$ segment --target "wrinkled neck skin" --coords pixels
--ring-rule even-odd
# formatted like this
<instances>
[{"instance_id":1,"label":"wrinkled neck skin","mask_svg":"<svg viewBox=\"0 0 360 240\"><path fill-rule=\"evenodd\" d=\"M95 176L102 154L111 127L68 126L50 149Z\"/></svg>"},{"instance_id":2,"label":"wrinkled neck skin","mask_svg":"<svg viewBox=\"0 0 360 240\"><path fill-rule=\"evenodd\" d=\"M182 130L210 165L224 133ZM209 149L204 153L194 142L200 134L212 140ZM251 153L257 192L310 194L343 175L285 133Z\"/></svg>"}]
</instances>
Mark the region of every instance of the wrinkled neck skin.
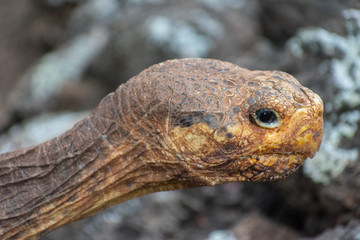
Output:
<instances>
[{"instance_id":1,"label":"wrinkled neck skin","mask_svg":"<svg viewBox=\"0 0 360 240\"><path fill-rule=\"evenodd\" d=\"M180 175L182 167L179 161L173 161L170 154L165 155L160 150L160 144L149 140L150 136L143 129L129 128L130 124L124 124L130 120L137 121L129 118L130 114L126 106L128 95L121 96L121 86L116 93L109 94L89 116L77 124L72 129L60 136L40 145L30 148L0 155L0 239L36 239L39 235L50 231L68 223L87 217L111 205L152 192L186 187L186 182L182 187L182 179L176 178L176 184L174 180L176 173ZM168 159L160 164L159 158Z\"/></svg>"}]
</instances>

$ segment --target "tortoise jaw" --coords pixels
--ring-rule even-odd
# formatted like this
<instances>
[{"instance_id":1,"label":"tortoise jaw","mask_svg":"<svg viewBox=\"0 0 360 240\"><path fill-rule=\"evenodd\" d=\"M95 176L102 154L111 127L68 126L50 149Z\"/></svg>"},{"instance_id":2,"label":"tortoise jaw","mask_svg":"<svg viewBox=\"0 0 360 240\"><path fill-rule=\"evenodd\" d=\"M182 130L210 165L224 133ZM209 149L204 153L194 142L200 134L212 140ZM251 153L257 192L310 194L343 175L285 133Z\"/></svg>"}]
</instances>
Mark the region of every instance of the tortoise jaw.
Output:
<instances>
[{"instance_id":1,"label":"tortoise jaw","mask_svg":"<svg viewBox=\"0 0 360 240\"><path fill-rule=\"evenodd\" d=\"M297 170L303 164L307 157L307 155L299 153L297 154L272 153L270 154L265 154L257 155L259 154L240 156L233 156L222 162L215 165L196 167L196 175L200 182L204 182L207 185L214 185L232 182L236 182L240 181L245 182L263 182L280 180L285 178L289 175Z\"/></svg>"},{"instance_id":2,"label":"tortoise jaw","mask_svg":"<svg viewBox=\"0 0 360 240\"><path fill-rule=\"evenodd\" d=\"M246 161L248 168L252 168L256 170L261 171L265 169L272 170L274 174L279 173L281 174L290 170L299 168L304 162L307 158L307 155L302 153L267 153L263 154L259 154L251 155L244 156L239 159L243 166ZM244 168L240 170L245 170Z\"/></svg>"}]
</instances>

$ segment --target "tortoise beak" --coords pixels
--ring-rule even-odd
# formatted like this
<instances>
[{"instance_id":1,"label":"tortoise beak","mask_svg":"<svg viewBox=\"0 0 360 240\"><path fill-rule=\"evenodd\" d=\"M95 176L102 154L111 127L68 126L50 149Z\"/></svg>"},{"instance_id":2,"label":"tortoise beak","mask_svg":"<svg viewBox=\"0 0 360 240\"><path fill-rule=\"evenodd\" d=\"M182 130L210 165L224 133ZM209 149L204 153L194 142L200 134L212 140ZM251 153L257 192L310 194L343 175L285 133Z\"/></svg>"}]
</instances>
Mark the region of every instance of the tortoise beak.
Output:
<instances>
[{"instance_id":1,"label":"tortoise beak","mask_svg":"<svg viewBox=\"0 0 360 240\"><path fill-rule=\"evenodd\" d=\"M311 105L306 107L300 108L296 111L293 117L298 122L298 126L294 134L294 138L297 143L297 146L301 153L305 153L308 157L313 158L320 147L323 135L323 109L324 111L323 103L320 97L316 94L312 92L308 91L306 93L309 98Z\"/></svg>"}]
</instances>

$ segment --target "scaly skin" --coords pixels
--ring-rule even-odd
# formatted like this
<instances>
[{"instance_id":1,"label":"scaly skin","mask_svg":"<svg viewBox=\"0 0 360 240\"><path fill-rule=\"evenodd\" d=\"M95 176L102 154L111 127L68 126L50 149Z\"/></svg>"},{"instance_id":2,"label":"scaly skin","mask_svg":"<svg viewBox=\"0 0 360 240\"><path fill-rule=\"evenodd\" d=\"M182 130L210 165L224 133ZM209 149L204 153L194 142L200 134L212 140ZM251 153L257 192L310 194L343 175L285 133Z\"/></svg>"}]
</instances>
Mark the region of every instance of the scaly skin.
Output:
<instances>
[{"instance_id":1,"label":"scaly skin","mask_svg":"<svg viewBox=\"0 0 360 240\"><path fill-rule=\"evenodd\" d=\"M89 216L111 205L157 191L171 190L237 181L269 181L282 179L300 167L307 157L313 157L319 148L323 131L323 105L319 96L301 85L291 75L277 71L251 71L223 61L205 59L185 59L169 61L152 66L119 87L115 92L108 95L90 115L61 136L34 147L0 155L0 239L34 239L40 235L66 224ZM255 114L258 109L270 109L275 112L278 120L277 125L262 125Z\"/></svg>"}]
</instances>

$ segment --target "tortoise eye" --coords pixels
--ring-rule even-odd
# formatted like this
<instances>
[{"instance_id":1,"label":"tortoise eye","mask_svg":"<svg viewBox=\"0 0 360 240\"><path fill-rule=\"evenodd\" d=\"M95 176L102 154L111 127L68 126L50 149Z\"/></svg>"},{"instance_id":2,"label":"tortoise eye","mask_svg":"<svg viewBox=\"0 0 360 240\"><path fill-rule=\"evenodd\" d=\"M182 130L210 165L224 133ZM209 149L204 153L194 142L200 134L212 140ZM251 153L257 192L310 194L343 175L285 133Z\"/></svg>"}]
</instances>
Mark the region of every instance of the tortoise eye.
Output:
<instances>
[{"instance_id":1,"label":"tortoise eye","mask_svg":"<svg viewBox=\"0 0 360 240\"><path fill-rule=\"evenodd\" d=\"M280 120L279 114L274 110L272 109L260 109L251 114L250 116L251 120L259 126L266 128L275 128L281 125Z\"/></svg>"}]
</instances>

